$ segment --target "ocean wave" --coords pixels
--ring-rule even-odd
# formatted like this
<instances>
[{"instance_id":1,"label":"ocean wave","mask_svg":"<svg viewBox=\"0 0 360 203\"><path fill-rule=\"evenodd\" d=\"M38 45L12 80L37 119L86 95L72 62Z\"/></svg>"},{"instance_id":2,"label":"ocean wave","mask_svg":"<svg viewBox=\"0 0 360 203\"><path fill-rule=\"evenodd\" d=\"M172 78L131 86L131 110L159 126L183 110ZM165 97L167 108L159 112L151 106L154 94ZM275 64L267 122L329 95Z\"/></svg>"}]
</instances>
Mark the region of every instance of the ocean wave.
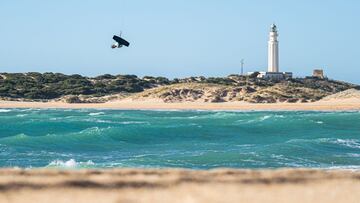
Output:
<instances>
[{"instance_id":1,"label":"ocean wave","mask_svg":"<svg viewBox=\"0 0 360 203\"><path fill-rule=\"evenodd\" d=\"M288 120L292 122L301 122L308 121L313 122L317 124L326 124L322 119L324 117L337 115L335 116L349 116L354 114L354 112L309 112L297 111L289 113L284 111L275 112L271 111L248 112L226 111L204 111L207 113L200 112L198 113L194 112L195 115L177 115L169 116L165 119L179 120L194 119L198 120L203 119L234 119L233 122L242 124L262 122L271 120L272 121L277 121L282 120L280 121L285 122ZM303 117L310 117L308 119Z\"/></svg>"},{"instance_id":2,"label":"ocean wave","mask_svg":"<svg viewBox=\"0 0 360 203\"><path fill-rule=\"evenodd\" d=\"M1 138L0 140L10 140L8 139L15 140L19 140L28 138L29 136L23 133L19 133L21 134L17 134L13 136L5 137Z\"/></svg>"},{"instance_id":3,"label":"ocean wave","mask_svg":"<svg viewBox=\"0 0 360 203\"><path fill-rule=\"evenodd\" d=\"M84 134L89 135L100 134L105 131L112 129L114 127L109 126L104 128L97 127L93 127L87 128L83 130L82 130L79 132L72 133L69 135Z\"/></svg>"},{"instance_id":4,"label":"ocean wave","mask_svg":"<svg viewBox=\"0 0 360 203\"><path fill-rule=\"evenodd\" d=\"M356 158L360 158L360 154L350 153L348 153L347 156L349 157Z\"/></svg>"},{"instance_id":5,"label":"ocean wave","mask_svg":"<svg viewBox=\"0 0 360 203\"><path fill-rule=\"evenodd\" d=\"M78 162L74 159L71 159L67 161L59 160L55 160L50 162L46 167L49 168L88 168L96 166L94 162L90 160L86 162Z\"/></svg>"},{"instance_id":6,"label":"ocean wave","mask_svg":"<svg viewBox=\"0 0 360 203\"><path fill-rule=\"evenodd\" d=\"M154 156L158 156L159 155L154 153L152 154L143 154L135 155L131 156L134 158L141 158Z\"/></svg>"},{"instance_id":7,"label":"ocean wave","mask_svg":"<svg viewBox=\"0 0 360 203\"><path fill-rule=\"evenodd\" d=\"M47 134L39 136L30 136L24 133L22 133L11 136L0 138L0 142L4 144L19 145L23 145L23 144L34 147L50 147L56 145L61 145L65 146L65 143L73 144L77 144L93 142L96 141L112 139L106 136L106 132L114 128L109 126L104 128L96 127L90 127L79 131L61 134L57 133L53 134Z\"/></svg>"},{"instance_id":8,"label":"ocean wave","mask_svg":"<svg viewBox=\"0 0 360 203\"><path fill-rule=\"evenodd\" d=\"M94 112L87 114L90 116L96 116L103 115L106 113L102 112Z\"/></svg>"},{"instance_id":9,"label":"ocean wave","mask_svg":"<svg viewBox=\"0 0 360 203\"><path fill-rule=\"evenodd\" d=\"M343 146L356 149L360 149L360 141L356 139L346 139L328 138L320 138L316 139L292 139L286 142L287 143L307 143L326 144L331 144Z\"/></svg>"},{"instance_id":10,"label":"ocean wave","mask_svg":"<svg viewBox=\"0 0 360 203\"><path fill-rule=\"evenodd\" d=\"M135 124L144 124L149 125L150 123L151 122L143 121L120 121L106 120L94 118L89 118L82 120L82 121L98 123L116 124L122 124L126 125Z\"/></svg>"},{"instance_id":11,"label":"ocean wave","mask_svg":"<svg viewBox=\"0 0 360 203\"><path fill-rule=\"evenodd\" d=\"M20 109L14 109L15 111L22 112L31 112L44 111L48 111L48 109L34 108L22 108Z\"/></svg>"},{"instance_id":12,"label":"ocean wave","mask_svg":"<svg viewBox=\"0 0 360 203\"><path fill-rule=\"evenodd\" d=\"M124 125L131 124L151 124L149 122L137 121L124 121L122 122L117 122L120 124L126 124Z\"/></svg>"},{"instance_id":13,"label":"ocean wave","mask_svg":"<svg viewBox=\"0 0 360 203\"><path fill-rule=\"evenodd\" d=\"M218 111L214 112L215 111L206 111L205 110L206 114L202 114L204 113L199 111L198 114L198 115L187 116L181 117L171 117L171 119L226 119L240 116L241 114L240 114L236 112Z\"/></svg>"},{"instance_id":14,"label":"ocean wave","mask_svg":"<svg viewBox=\"0 0 360 203\"><path fill-rule=\"evenodd\" d=\"M0 109L0 113L12 112L11 111L13 110L7 109Z\"/></svg>"},{"instance_id":15,"label":"ocean wave","mask_svg":"<svg viewBox=\"0 0 360 203\"><path fill-rule=\"evenodd\" d=\"M261 121L259 122L264 121L269 119L273 116L267 115L260 117L258 121Z\"/></svg>"},{"instance_id":16,"label":"ocean wave","mask_svg":"<svg viewBox=\"0 0 360 203\"><path fill-rule=\"evenodd\" d=\"M268 115L262 115L262 116L249 119L244 118L244 119L237 120L236 123L243 123L248 124L262 122L270 119L274 116Z\"/></svg>"},{"instance_id":17,"label":"ocean wave","mask_svg":"<svg viewBox=\"0 0 360 203\"><path fill-rule=\"evenodd\" d=\"M239 145L235 145L233 146L245 148L250 148L255 146L257 145L251 144L237 144Z\"/></svg>"},{"instance_id":18,"label":"ocean wave","mask_svg":"<svg viewBox=\"0 0 360 203\"><path fill-rule=\"evenodd\" d=\"M344 146L351 148L353 148L360 149L360 144L359 140L351 139L324 139L325 142L329 142L333 144L336 144Z\"/></svg>"},{"instance_id":19,"label":"ocean wave","mask_svg":"<svg viewBox=\"0 0 360 203\"><path fill-rule=\"evenodd\" d=\"M24 117L28 115L29 114L20 114L16 115L16 117Z\"/></svg>"},{"instance_id":20,"label":"ocean wave","mask_svg":"<svg viewBox=\"0 0 360 203\"><path fill-rule=\"evenodd\" d=\"M4 152L8 152L8 149L6 145L0 144L0 154Z\"/></svg>"},{"instance_id":21,"label":"ocean wave","mask_svg":"<svg viewBox=\"0 0 360 203\"><path fill-rule=\"evenodd\" d=\"M360 171L360 166L358 165L348 165L344 166L336 166L324 167L324 169L331 170L343 170L356 171Z\"/></svg>"},{"instance_id":22,"label":"ocean wave","mask_svg":"<svg viewBox=\"0 0 360 203\"><path fill-rule=\"evenodd\" d=\"M215 118L223 118L221 119L228 118L236 117L240 115L241 115L241 114L234 112L228 112L222 111L224 112L217 112L211 115L213 116L210 117Z\"/></svg>"}]
</instances>

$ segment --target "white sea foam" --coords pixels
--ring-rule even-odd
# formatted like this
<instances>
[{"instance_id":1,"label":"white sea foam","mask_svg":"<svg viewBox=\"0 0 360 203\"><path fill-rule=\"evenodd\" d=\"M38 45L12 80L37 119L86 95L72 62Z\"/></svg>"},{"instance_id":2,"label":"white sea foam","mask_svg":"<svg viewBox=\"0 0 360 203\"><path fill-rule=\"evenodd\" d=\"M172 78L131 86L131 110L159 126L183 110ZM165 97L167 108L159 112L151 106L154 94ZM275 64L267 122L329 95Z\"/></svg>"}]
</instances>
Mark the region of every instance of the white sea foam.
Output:
<instances>
[{"instance_id":1,"label":"white sea foam","mask_svg":"<svg viewBox=\"0 0 360 203\"><path fill-rule=\"evenodd\" d=\"M360 154L352 153L348 153L347 156L350 157L356 158L360 158Z\"/></svg>"},{"instance_id":2,"label":"white sea foam","mask_svg":"<svg viewBox=\"0 0 360 203\"><path fill-rule=\"evenodd\" d=\"M7 109L0 109L0 113L12 112L11 111L13 110Z\"/></svg>"},{"instance_id":3,"label":"white sea foam","mask_svg":"<svg viewBox=\"0 0 360 203\"><path fill-rule=\"evenodd\" d=\"M344 139L326 138L320 138L315 140L307 139L292 139L286 142L287 143L306 143L313 142L321 144L323 143L345 146L351 148L353 148L360 149L360 141L356 139Z\"/></svg>"},{"instance_id":4,"label":"white sea foam","mask_svg":"<svg viewBox=\"0 0 360 203\"><path fill-rule=\"evenodd\" d=\"M58 120L62 120L64 118L58 117L53 117L55 118L51 118L48 120L54 121Z\"/></svg>"},{"instance_id":5,"label":"white sea foam","mask_svg":"<svg viewBox=\"0 0 360 203\"><path fill-rule=\"evenodd\" d=\"M91 122L100 123L117 124L122 124L126 125L131 124L144 124L149 125L150 123L151 122L137 121L118 121L106 120L91 118L89 119L84 119L83 121Z\"/></svg>"},{"instance_id":6,"label":"white sea foam","mask_svg":"<svg viewBox=\"0 0 360 203\"><path fill-rule=\"evenodd\" d=\"M134 155L133 158L141 158L151 156L156 156L159 154L141 154L139 155Z\"/></svg>"},{"instance_id":7,"label":"white sea foam","mask_svg":"<svg viewBox=\"0 0 360 203\"><path fill-rule=\"evenodd\" d=\"M16 115L16 117L24 117L28 115L29 114L20 114Z\"/></svg>"},{"instance_id":8,"label":"white sea foam","mask_svg":"<svg viewBox=\"0 0 360 203\"><path fill-rule=\"evenodd\" d=\"M258 120L260 121L264 121L272 117L273 116L267 115L266 115L262 117Z\"/></svg>"},{"instance_id":9,"label":"white sea foam","mask_svg":"<svg viewBox=\"0 0 360 203\"><path fill-rule=\"evenodd\" d=\"M252 144L241 144L239 145L235 145L233 146L246 148L253 147L256 145Z\"/></svg>"},{"instance_id":10,"label":"white sea foam","mask_svg":"<svg viewBox=\"0 0 360 203\"><path fill-rule=\"evenodd\" d=\"M123 122L118 122L121 124L126 124L124 125L131 124L151 124L149 122L135 121L125 121Z\"/></svg>"},{"instance_id":11,"label":"white sea foam","mask_svg":"<svg viewBox=\"0 0 360 203\"><path fill-rule=\"evenodd\" d=\"M84 134L88 135L86 134L100 133L107 130L112 129L112 128L113 127L109 126L104 128L97 127L93 127L87 128L76 133L77 134Z\"/></svg>"},{"instance_id":12,"label":"white sea foam","mask_svg":"<svg viewBox=\"0 0 360 203\"><path fill-rule=\"evenodd\" d=\"M76 160L72 159L71 159L67 161L57 160L55 160L51 162L46 166L48 167L52 167L69 168L85 168L94 166L95 164L94 162L90 160L86 162L76 162Z\"/></svg>"},{"instance_id":13,"label":"white sea foam","mask_svg":"<svg viewBox=\"0 0 360 203\"><path fill-rule=\"evenodd\" d=\"M331 141L332 143L341 145L346 146L351 148L355 148L360 149L360 142L358 140L352 139L336 139Z\"/></svg>"},{"instance_id":14,"label":"white sea foam","mask_svg":"<svg viewBox=\"0 0 360 203\"><path fill-rule=\"evenodd\" d=\"M270 115L263 115L265 116L258 117L254 119L250 119L243 123L251 124L249 123L254 123L261 122L265 121L273 117ZM243 120L239 120L236 122L245 121Z\"/></svg>"},{"instance_id":15,"label":"white sea foam","mask_svg":"<svg viewBox=\"0 0 360 203\"><path fill-rule=\"evenodd\" d=\"M360 141L356 139L343 139L327 138L320 138L317 140L321 143L327 143L339 145L344 146L351 148L353 148L360 149Z\"/></svg>"},{"instance_id":16,"label":"white sea foam","mask_svg":"<svg viewBox=\"0 0 360 203\"><path fill-rule=\"evenodd\" d=\"M345 166L335 166L327 167L324 169L333 170L345 170L352 171L357 172L355 171L360 171L360 166L356 165L349 165Z\"/></svg>"},{"instance_id":17,"label":"white sea foam","mask_svg":"<svg viewBox=\"0 0 360 203\"><path fill-rule=\"evenodd\" d=\"M94 113L89 113L90 116L96 116L103 115L106 113L102 112L92 112Z\"/></svg>"},{"instance_id":18,"label":"white sea foam","mask_svg":"<svg viewBox=\"0 0 360 203\"><path fill-rule=\"evenodd\" d=\"M84 121L88 122L103 123L115 123L112 121L105 120L93 118L90 118L88 119L81 120Z\"/></svg>"}]
</instances>

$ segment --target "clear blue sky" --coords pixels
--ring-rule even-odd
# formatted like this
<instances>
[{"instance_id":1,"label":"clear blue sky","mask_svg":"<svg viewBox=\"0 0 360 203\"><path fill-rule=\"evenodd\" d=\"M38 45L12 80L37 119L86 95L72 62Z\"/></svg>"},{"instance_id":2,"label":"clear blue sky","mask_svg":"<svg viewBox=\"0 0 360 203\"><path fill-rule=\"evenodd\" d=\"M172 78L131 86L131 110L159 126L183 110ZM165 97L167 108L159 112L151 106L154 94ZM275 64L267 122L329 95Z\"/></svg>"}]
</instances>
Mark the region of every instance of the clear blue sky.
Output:
<instances>
[{"instance_id":1,"label":"clear blue sky","mask_svg":"<svg viewBox=\"0 0 360 203\"><path fill-rule=\"evenodd\" d=\"M267 70L267 44L269 25L274 22L278 24L280 35L280 70L291 71L297 76L310 75L313 68L324 68L327 75L332 78L360 83L360 1L356 0L337 1L329 0L304 0L300 1L278 0L116 0L60 0L56 1L42 0L0 0L0 72L25 72L29 71L75 73L91 76L107 73L116 74L135 74L141 76L148 75L172 77L184 77L193 75L222 76L240 72L240 60L244 57L246 71ZM131 47L114 50L110 49L112 35L120 32L123 31L123 36L131 42Z\"/></svg>"}]
</instances>

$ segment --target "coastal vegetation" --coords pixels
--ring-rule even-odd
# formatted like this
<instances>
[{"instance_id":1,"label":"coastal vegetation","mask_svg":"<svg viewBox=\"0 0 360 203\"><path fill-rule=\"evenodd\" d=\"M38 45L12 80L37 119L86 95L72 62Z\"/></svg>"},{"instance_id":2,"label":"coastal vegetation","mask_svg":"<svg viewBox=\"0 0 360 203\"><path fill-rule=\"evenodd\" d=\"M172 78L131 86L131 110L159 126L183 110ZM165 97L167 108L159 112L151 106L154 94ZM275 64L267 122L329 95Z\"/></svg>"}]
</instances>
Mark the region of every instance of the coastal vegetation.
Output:
<instances>
[{"instance_id":1,"label":"coastal vegetation","mask_svg":"<svg viewBox=\"0 0 360 203\"><path fill-rule=\"evenodd\" d=\"M0 73L0 97L4 100L23 100L38 101L61 100L71 103L94 102L104 102L116 98L123 98L128 97L134 99L156 98L168 102L198 101L207 102L244 101L255 103L296 102L312 102L317 101L327 96L346 90L360 87L353 84L334 80L309 77L305 78L297 78L279 81L267 80L257 78L255 73L249 76L235 75L231 75L227 77L192 77L180 79L170 79L163 77L155 77L147 76L140 78L134 75L113 75L107 74L94 77L87 77L76 74L74 75L67 75L59 73L44 73L31 72L27 73Z\"/></svg>"}]
</instances>

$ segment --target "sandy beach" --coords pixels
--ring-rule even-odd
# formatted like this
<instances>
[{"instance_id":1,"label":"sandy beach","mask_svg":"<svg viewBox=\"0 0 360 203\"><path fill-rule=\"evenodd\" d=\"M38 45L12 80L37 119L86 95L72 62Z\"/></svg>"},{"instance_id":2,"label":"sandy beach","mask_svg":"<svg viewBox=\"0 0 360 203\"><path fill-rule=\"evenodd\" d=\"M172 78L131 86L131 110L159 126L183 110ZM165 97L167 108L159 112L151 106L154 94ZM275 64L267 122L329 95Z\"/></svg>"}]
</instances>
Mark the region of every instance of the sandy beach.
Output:
<instances>
[{"instance_id":1,"label":"sandy beach","mask_svg":"<svg viewBox=\"0 0 360 203\"><path fill-rule=\"evenodd\" d=\"M329 203L348 202L359 202L360 196L360 173L348 171L331 171L296 169L266 170L261 171L253 170L239 170L221 169L206 171L197 171L174 169L149 170L133 169L98 170L67 170L63 171L47 169L32 170L10 169L1 169L0 174L0 202L38 202L124 202L278 202L325 202Z\"/></svg>"},{"instance_id":2,"label":"sandy beach","mask_svg":"<svg viewBox=\"0 0 360 203\"><path fill-rule=\"evenodd\" d=\"M83 108L116 109L131 109L129 110L140 109L149 110L154 109L167 110L165 109L174 110L246 110L296 110L329 111L358 110L360 110L360 99L331 99L333 100L320 101L312 103L283 103L261 104L257 104L242 102L207 103L201 102L166 103L155 100L135 101L129 100L125 100L103 103L90 103L72 104L61 102L29 102L7 101L0 101L0 108L72 108L76 109Z\"/></svg>"}]
</instances>

